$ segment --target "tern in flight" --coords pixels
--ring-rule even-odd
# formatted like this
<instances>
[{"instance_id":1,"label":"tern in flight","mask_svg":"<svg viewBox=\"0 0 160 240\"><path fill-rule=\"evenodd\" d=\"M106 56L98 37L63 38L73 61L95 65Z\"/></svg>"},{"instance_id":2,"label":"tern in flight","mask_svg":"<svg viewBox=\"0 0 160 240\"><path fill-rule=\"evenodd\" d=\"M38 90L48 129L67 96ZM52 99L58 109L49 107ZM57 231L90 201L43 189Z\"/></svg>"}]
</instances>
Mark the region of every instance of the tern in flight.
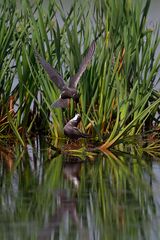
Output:
<instances>
[{"instance_id":1,"label":"tern in flight","mask_svg":"<svg viewBox=\"0 0 160 240\"><path fill-rule=\"evenodd\" d=\"M77 104L79 101L79 94L77 91L77 86L82 75L86 69L88 64L90 63L95 50L95 41L93 41L82 61L79 67L78 71L74 76L70 77L68 87L62 76L58 73L56 69L52 67L49 63L45 61L45 59L41 56L39 54L36 50L35 53L36 58L42 66L49 76L50 78L53 82L60 90L60 95L59 99L52 104L53 107L58 108L64 108L69 107L69 99L72 98Z\"/></svg>"}]
</instances>

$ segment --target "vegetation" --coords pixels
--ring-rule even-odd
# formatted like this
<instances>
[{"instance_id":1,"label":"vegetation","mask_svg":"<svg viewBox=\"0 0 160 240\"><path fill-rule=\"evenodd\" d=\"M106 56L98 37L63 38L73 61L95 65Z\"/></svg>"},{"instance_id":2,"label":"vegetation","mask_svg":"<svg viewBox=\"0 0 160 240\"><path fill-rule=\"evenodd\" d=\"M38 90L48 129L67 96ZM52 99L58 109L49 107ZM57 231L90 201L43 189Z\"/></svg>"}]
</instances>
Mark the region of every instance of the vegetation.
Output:
<instances>
[{"instance_id":1,"label":"vegetation","mask_svg":"<svg viewBox=\"0 0 160 240\"><path fill-rule=\"evenodd\" d=\"M158 163L160 159L159 120L160 93L154 87L160 80L158 73L160 65L160 55L157 51L160 41L158 25L151 28L147 22L150 0L143 1L115 0L93 0L92 7L89 0L84 1L78 0L74 2L70 9L66 10L61 2L56 0L45 1L41 0L33 1L23 0L19 3L15 0L0 1L0 142L0 194L0 206L1 216L0 235L1 239L136 239L159 238L159 167ZM87 148L83 141L64 144L63 128L65 121L73 117L75 110L72 102L70 110L52 109L51 105L59 95L59 91L52 83L47 75L36 61L34 54L34 48L67 79L76 72L83 56L86 52L93 39L96 39L96 50L92 62L83 75L79 85L80 99L78 110L82 116L81 129L92 135L93 139L87 140ZM99 147L102 152L95 150L95 145ZM48 144L49 139L53 139L53 144Z\"/></svg>"},{"instance_id":2,"label":"vegetation","mask_svg":"<svg viewBox=\"0 0 160 240\"><path fill-rule=\"evenodd\" d=\"M149 0L144 4L140 1L135 3L123 0L110 0L94 1L91 8L89 1L75 1L69 11L65 11L62 4L52 0L45 6L43 1L32 4L27 0L23 0L19 7L15 1L8 1L0 4L0 87L1 91L0 102L0 138L4 139L13 136L24 145L26 137L38 134L49 134L53 137L59 138L63 136L64 119L68 119L74 115L73 105L70 110L52 109L51 104L59 95L58 89L53 84L36 61L34 55L34 48L38 50L41 55L63 75L65 80L76 72L83 55L88 48L92 40L99 36L96 43L96 52L91 64L80 81L79 90L81 94L79 108L82 115L83 128L94 137L98 136L98 140L106 142L100 147L103 151L127 136L141 133L145 130L151 129L159 124L155 114L159 111L160 95L154 88L159 79L158 73L160 65L160 53L155 54L160 41L158 25L152 28L147 25L147 16L150 4Z\"/></svg>"}]
</instances>

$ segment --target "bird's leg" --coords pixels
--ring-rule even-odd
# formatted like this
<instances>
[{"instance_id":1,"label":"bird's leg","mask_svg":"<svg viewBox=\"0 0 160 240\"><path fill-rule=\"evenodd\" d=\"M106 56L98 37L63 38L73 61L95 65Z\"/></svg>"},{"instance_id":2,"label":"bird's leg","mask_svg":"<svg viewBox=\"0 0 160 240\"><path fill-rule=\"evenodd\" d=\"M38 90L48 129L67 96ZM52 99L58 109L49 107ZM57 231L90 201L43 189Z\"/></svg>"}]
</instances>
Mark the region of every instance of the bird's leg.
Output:
<instances>
[{"instance_id":1,"label":"bird's leg","mask_svg":"<svg viewBox=\"0 0 160 240\"><path fill-rule=\"evenodd\" d=\"M70 97L69 102L69 117L68 115L69 119L72 117L72 110L73 106L72 105L72 101Z\"/></svg>"},{"instance_id":2,"label":"bird's leg","mask_svg":"<svg viewBox=\"0 0 160 240\"><path fill-rule=\"evenodd\" d=\"M77 104L74 100L74 108L76 111L77 107Z\"/></svg>"}]
</instances>

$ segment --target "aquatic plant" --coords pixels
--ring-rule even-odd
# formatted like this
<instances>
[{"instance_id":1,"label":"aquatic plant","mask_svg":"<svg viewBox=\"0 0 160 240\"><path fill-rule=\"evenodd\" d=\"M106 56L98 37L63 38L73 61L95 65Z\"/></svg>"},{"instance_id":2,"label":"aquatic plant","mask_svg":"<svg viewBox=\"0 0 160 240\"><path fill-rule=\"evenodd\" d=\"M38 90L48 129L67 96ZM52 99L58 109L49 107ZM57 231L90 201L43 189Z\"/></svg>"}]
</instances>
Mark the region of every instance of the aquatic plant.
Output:
<instances>
[{"instance_id":1,"label":"aquatic plant","mask_svg":"<svg viewBox=\"0 0 160 240\"><path fill-rule=\"evenodd\" d=\"M0 100L1 112L0 127L2 139L8 132L15 135L18 140L24 144L25 138L34 134L47 133L54 137L63 137L63 130L64 122L74 114L73 103L69 111L51 108L51 103L56 100L59 94L58 90L51 82L47 75L37 63L34 56L34 49L38 50L42 56L61 73L66 81L70 75L74 75L80 63L92 40L96 38L96 52L91 64L82 77L79 88L81 94L79 108L83 122L83 128L94 137L98 136L99 140L105 142L99 149L104 150L127 136L136 134L153 127L153 120L157 124L155 116L160 104L160 94L154 89L155 83L159 81L158 71L160 66L160 53L155 54L160 41L158 25L153 28L147 25L147 16L151 0L147 0L145 4L141 1L134 3L122 0L118 1L109 0L93 1L91 8L89 1L75 1L68 12L64 9L62 3L57 1L51 1L44 7L43 0L32 4L27 0L23 0L18 9L15 2L6 1L0 4L0 46L1 50L0 61L0 76L1 96Z\"/></svg>"}]
</instances>

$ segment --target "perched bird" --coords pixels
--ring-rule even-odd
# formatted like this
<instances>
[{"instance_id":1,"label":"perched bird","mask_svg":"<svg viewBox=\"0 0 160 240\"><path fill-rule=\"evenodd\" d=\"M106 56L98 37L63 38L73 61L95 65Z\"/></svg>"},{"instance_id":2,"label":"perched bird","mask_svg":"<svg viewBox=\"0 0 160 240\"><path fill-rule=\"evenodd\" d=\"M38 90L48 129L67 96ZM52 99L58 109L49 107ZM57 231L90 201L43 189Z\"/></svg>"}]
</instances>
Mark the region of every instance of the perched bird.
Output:
<instances>
[{"instance_id":1,"label":"perched bird","mask_svg":"<svg viewBox=\"0 0 160 240\"><path fill-rule=\"evenodd\" d=\"M50 64L46 62L44 58L40 56L38 52L35 49L35 54L36 58L43 67L44 69L48 74L50 78L60 90L60 95L59 99L52 104L53 107L58 108L65 108L69 106L69 99L72 98L77 104L79 101L79 95L76 88L82 75L86 69L91 60L95 50L95 42L94 40L89 48L87 53L83 59L79 67L78 71L74 76L70 77L70 78L68 86L67 85L63 78L57 71L54 67L53 69Z\"/></svg>"},{"instance_id":2,"label":"perched bird","mask_svg":"<svg viewBox=\"0 0 160 240\"><path fill-rule=\"evenodd\" d=\"M89 135L81 132L77 127L78 123L81 121L81 117L80 114L77 114L73 117L75 118L73 118L68 122L67 123L64 127L64 134L71 139L85 138L89 137Z\"/></svg>"}]
</instances>

